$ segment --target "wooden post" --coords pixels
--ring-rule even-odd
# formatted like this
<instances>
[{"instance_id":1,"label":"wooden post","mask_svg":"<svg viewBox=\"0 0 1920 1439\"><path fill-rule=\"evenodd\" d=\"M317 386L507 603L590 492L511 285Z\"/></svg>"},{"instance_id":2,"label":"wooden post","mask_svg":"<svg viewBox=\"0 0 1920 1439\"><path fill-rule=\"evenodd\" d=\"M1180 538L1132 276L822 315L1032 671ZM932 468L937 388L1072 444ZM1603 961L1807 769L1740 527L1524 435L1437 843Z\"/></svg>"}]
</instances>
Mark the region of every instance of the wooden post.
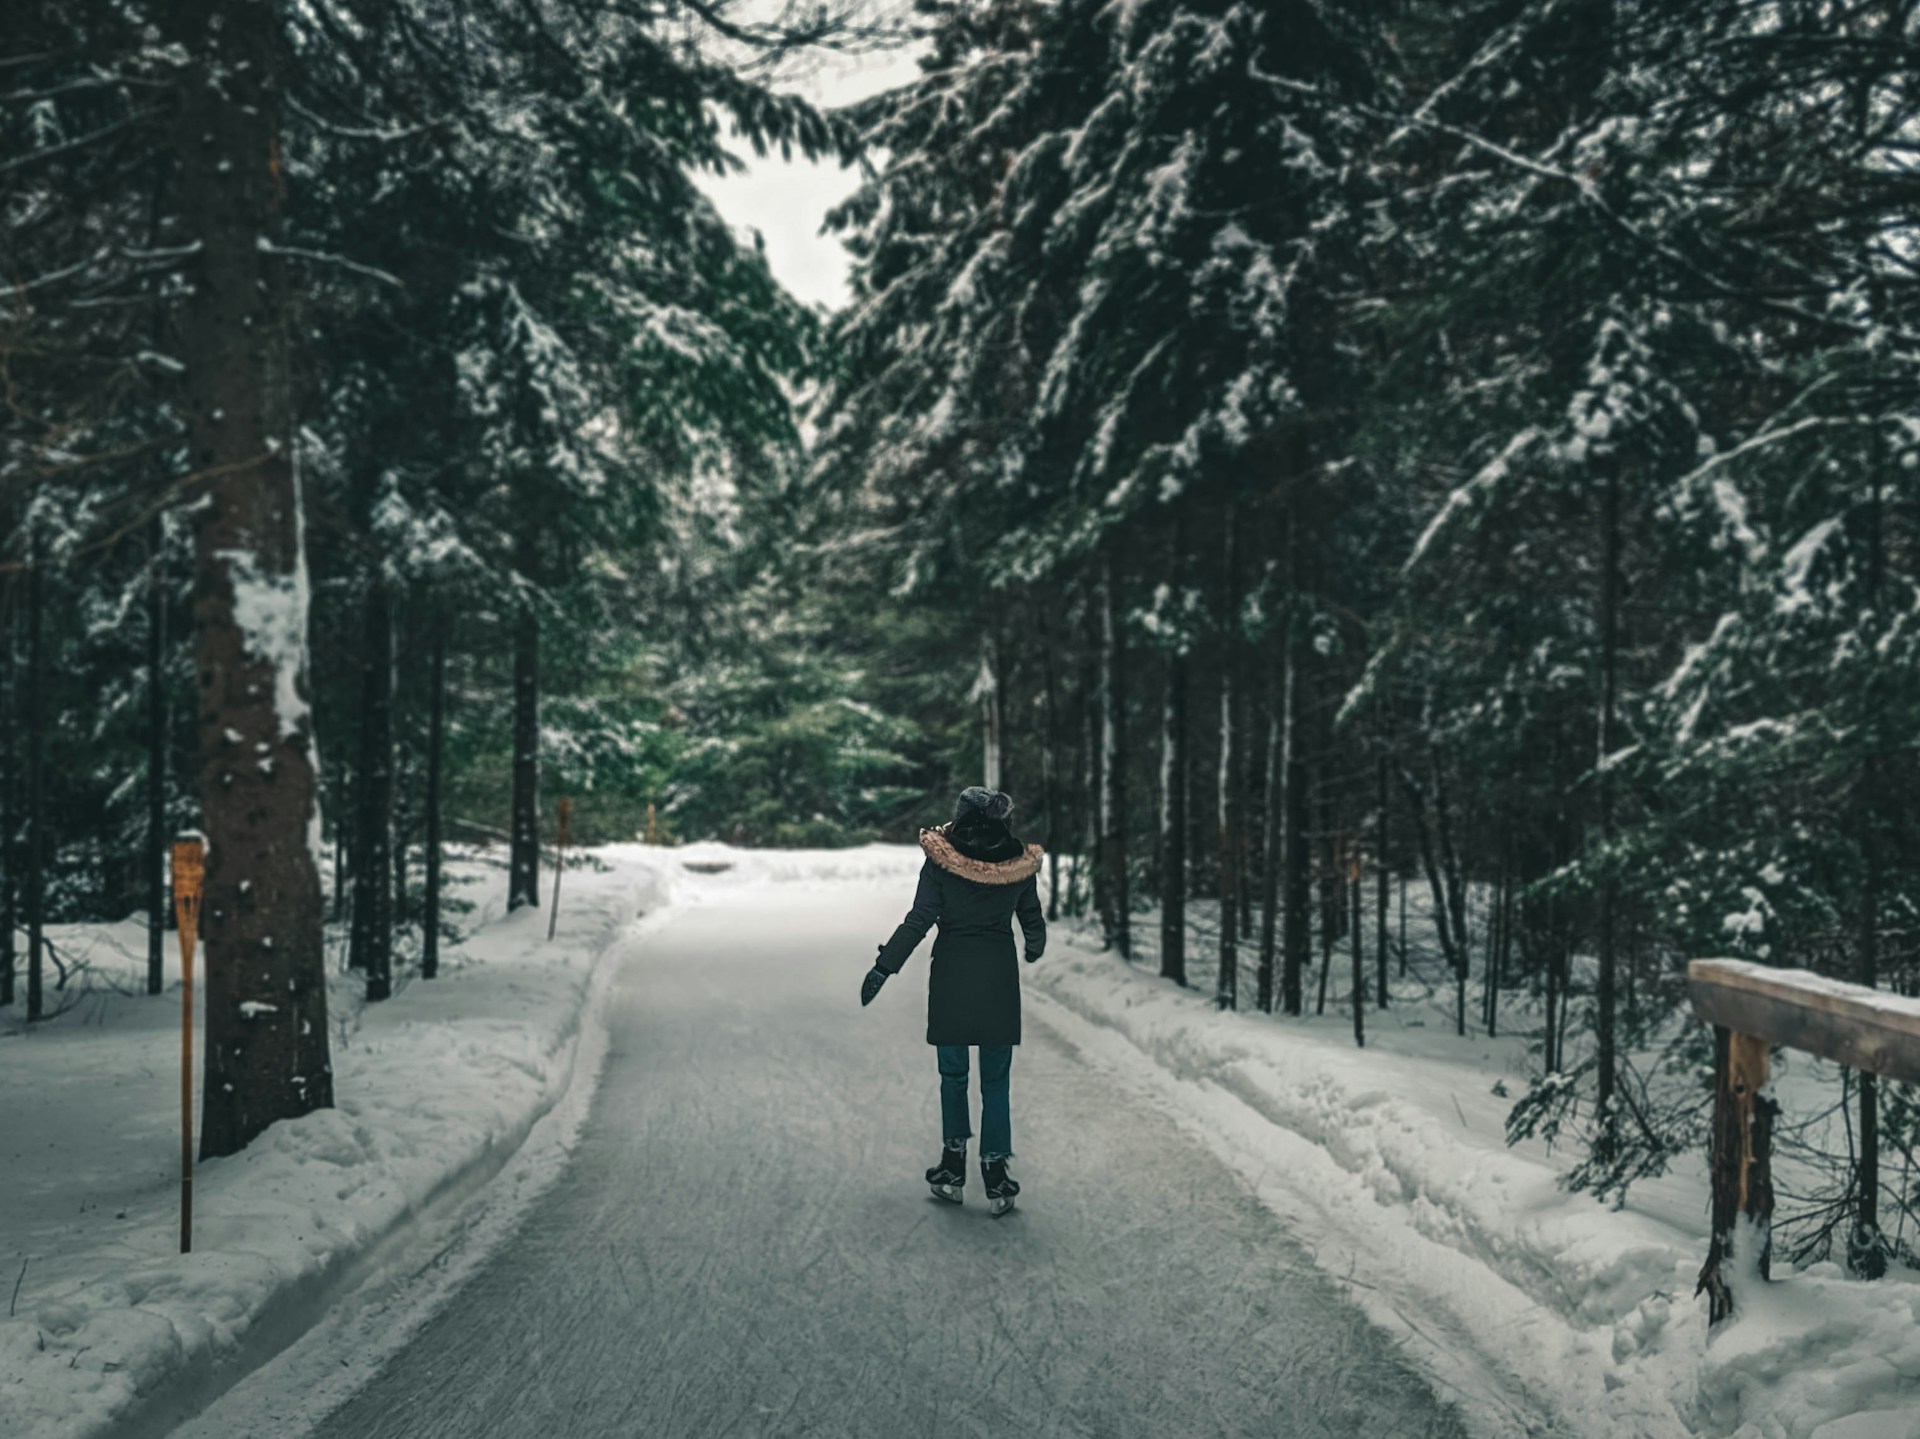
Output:
<instances>
[{"instance_id":1,"label":"wooden post","mask_svg":"<svg viewBox=\"0 0 1920 1439\"><path fill-rule=\"evenodd\" d=\"M173 890L178 940L182 961L181 1178L180 1253L191 1253L192 1218L193 1126L193 962L204 881L204 846L200 839L182 839L173 844Z\"/></svg>"},{"instance_id":2,"label":"wooden post","mask_svg":"<svg viewBox=\"0 0 1920 1439\"><path fill-rule=\"evenodd\" d=\"M649 800L647 808L646 835L646 842L650 847L658 844L657 812L655 801Z\"/></svg>"},{"instance_id":3,"label":"wooden post","mask_svg":"<svg viewBox=\"0 0 1920 1439\"><path fill-rule=\"evenodd\" d=\"M1745 1237L1758 1247L1752 1258L1760 1279L1770 1278L1770 1230L1773 1202L1770 1172L1770 1132L1777 1107L1763 1092L1768 1079L1770 1043L1765 1039L1715 1026L1716 1088L1711 1160L1711 1198L1712 1232L1708 1257L1700 1273L1696 1292L1709 1295L1709 1323L1718 1323L1734 1312L1734 1293L1723 1270L1724 1261L1737 1255L1736 1237L1742 1218L1749 1222Z\"/></svg>"},{"instance_id":4,"label":"wooden post","mask_svg":"<svg viewBox=\"0 0 1920 1439\"><path fill-rule=\"evenodd\" d=\"M555 871L551 901L549 930L547 938L552 941L556 932L562 870L564 862L564 854L569 834L570 798L562 798L559 803L558 812Z\"/></svg>"}]
</instances>

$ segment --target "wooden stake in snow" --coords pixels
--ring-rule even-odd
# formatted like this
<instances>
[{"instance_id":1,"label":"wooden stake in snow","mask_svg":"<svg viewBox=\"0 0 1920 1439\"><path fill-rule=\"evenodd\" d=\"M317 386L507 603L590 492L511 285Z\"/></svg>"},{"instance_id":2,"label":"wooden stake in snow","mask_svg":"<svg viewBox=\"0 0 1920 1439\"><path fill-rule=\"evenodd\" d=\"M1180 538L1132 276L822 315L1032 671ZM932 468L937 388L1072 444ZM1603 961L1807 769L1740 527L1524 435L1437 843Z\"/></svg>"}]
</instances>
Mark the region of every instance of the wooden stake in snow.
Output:
<instances>
[{"instance_id":1,"label":"wooden stake in snow","mask_svg":"<svg viewBox=\"0 0 1920 1439\"><path fill-rule=\"evenodd\" d=\"M1693 960L1689 965L1689 990L1695 1016L1715 1026L1716 1094L1711 1160L1712 1232L1709 1253L1695 1292L1708 1294L1710 1323L1718 1323L1735 1311L1738 1281L1745 1272L1762 1281L1769 1277L1770 1233L1774 1199L1770 1173L1770 1139L1777 1106L1766 1094L1771 1045L1792 1047L1869 1074L1920 1082L1920 1001L1798 970L1779 969L1740 960ZM1738 1256L1737 1269L1725 1262Z\"/></svg>"},{"instance_id":2,"label":"wooden stake in snow","mask_svg":"<svg viewBox=\"0 0 1920 1439\"><path fill-rule=\"evenodd\" d=\"M561 880L565 849L569 838L570 798L563 798L559 801L557 828L555 869L551 902L548 940L552 940L556 932Z\"/></svg>"},{"instance_id":3,"label":"wooden stake in snow","mask_svg":"<svg viewBox=\"0 0 1920 1439\"><path fill-rule=\"evenodd\" d=\"M204 880L204 847L200 839L182 839L173 844L172 861L174 906L182 965L181 1178L180 1253L191 1253L192 1214L193 1132L193 961Z\"/></svg>"}]
</instances>

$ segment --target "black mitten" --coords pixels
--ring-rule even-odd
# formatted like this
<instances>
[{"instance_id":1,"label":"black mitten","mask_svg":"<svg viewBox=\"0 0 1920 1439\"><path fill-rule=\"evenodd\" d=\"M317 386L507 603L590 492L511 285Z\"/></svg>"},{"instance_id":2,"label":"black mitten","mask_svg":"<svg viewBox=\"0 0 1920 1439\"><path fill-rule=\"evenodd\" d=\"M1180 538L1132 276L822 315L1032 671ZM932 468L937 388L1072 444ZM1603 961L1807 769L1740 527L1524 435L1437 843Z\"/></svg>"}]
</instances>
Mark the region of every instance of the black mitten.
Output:
<instances>
[{"instance_id":1,"label":"black mitten","mask_svg":"<svg viewBox=\"0 0 1920 1439\"><path fill-rule=\"evenodd\" d=\"M865 976L861 989L861 1003L863 1007L871 1003L888 977L888 972L875 965Z\"/></svg>"}]
</instances>

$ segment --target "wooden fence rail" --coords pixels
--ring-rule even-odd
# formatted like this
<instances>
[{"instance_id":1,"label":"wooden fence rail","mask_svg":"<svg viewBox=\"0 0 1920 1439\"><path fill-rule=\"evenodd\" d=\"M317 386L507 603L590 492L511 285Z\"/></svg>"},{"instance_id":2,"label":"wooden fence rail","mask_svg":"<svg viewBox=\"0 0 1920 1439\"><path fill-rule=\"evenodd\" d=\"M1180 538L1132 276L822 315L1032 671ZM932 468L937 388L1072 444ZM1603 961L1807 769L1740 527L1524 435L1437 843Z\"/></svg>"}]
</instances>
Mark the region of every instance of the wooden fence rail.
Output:
<instances>
[{"instance_id":1,"label":"wooden fence rail","mask_svg":"<svg viewBox=\"0 0 1920 1439\"><path fill-rule=\"evenodd\" d=\"M1849 1067L1903 1080L1920 1081L1920 1001L1830 979L1808 971L1778 969L1739 960L1709 959L1689 963L1689 989L1695 1015L1716 1026L1716 1096L1712 1135L1712 1239L1696 1292L1708 1293L1710 1322L1717 1323L1734 1311L1729 1261L1750 1262L1761 1279L1768 1278L1773 1197L1770 1170L1770 1139L1777 1107L1765 1093L1773 1044L1799 1049Z\"/></svg>"}]
</instances>

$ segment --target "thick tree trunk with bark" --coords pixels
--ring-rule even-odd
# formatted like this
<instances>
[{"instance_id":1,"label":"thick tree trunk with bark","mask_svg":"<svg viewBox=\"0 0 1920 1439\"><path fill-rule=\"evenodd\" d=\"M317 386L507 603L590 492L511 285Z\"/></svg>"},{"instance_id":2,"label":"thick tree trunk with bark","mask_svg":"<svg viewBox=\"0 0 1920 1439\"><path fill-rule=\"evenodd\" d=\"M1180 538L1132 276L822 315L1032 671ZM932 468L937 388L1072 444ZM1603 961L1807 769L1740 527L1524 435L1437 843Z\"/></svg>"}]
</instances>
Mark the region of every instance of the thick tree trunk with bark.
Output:
<instances>
[{"instance_id":1,"label":"thick tree trunk with bark","mask_svg":"<svg viewBox=\"0 0 1920 1439\"><path fill-rule=\"evenodd\" d=\"M278 74L282 16L272 0L176 0L170 35L195 62L182 72L176 147L178 211L192 228L179 239L195 244L191 293L178 314L190 466L207 477L195 523L195 646L201 806L209 842L202 919L207 948L205 1093L201 1153L208 1158L237 1152L271 1123L332 1104L319 869L319 817L306 663L307 591L281 276L271 252L283 209Z\"/></svg>"}]
</instances>

